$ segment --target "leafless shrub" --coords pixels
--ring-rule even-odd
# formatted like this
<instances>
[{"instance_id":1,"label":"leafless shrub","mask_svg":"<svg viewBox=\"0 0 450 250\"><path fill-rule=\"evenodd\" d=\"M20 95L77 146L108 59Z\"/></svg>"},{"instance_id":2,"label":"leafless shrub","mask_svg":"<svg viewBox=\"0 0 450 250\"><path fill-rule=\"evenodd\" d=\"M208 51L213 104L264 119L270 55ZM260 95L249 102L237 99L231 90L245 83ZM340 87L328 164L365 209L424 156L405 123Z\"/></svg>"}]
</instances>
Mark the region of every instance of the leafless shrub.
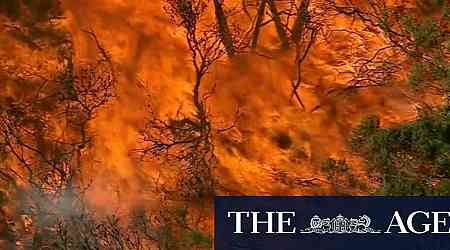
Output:
<instances>
[{"instance_id":1,"label":"leafless shrub","mask_svg":"<svg viewBox=\"0 0 450 250\"><path fill-rule=\"evenodd\" d=\"M175 118L164 120L160 119L152 112L150 118L141 133L141 142L143 147L137 151L145 158L153 158L177 168L177 180L175 186L167 191L175 195L177 199L188 199L210 195L213 191L213 169L216 162L212 140L213 128L206 107L206 103L209 93L202 95L201 90L203 81L212 64L221 59L227 50L221 44L221 35L217 30L203 27L200 23L207 6L204 1L167 0L165 9L172 21L182 27L184 31L187 45L191 54L192 62L195 74L195 81L193 85L193 95L192 104L195 111L191 117L178 112Z\"/></svg>"},{"instance_id":2,"label":"leafless shrub","mask_svg":"<svg viewBox=\"0 0 450 250\"><path fill-rule=\"evenodd\" d=\"M72 44L68 43L61 47L61 69L55 74L43 74L39 69L31 67L21 67L9 65L1 65L0 73L15 90L24 94L0 97L0 143L6 159L0 170L1 176L9 176L18 181L25 188L20 192L24 197L22 206L32 217L35 224L35 244L39 244L37 239L53 226L57 219L70 213L77 202L87 183L83 183L82 176L84 168L83 157L89 154L93 136L89 130L88 125L100 108L108 103L114 96L116 80L111 62L103 53L103 47L97 43L101 52L100 59L93 63L78 63L76 67L72 59L73 50Z\"/></svg>"}]
</instances>

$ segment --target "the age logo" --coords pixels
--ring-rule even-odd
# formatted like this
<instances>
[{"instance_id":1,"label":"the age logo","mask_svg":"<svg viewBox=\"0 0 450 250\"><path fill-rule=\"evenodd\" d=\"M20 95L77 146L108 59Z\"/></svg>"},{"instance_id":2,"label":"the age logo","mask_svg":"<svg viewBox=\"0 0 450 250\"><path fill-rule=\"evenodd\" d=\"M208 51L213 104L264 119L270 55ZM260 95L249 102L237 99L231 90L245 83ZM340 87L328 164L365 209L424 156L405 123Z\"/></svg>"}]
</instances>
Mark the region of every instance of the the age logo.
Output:
<instances>
[{"instance_id":1,"label":"the age logo","mask_svg":"<svg viewBox=\"0 0 450 250\"><path fill-rule=\"evenodd\" d=\"M312 217L310 223L310 227L300 231L302 233L317 233L321 234L330 233L358 233L362 234L367 233L380 233L380 231L372 229L370 226L372 220L366 215L359 216L359 218L346 218L340 214L334 218L325 218L323 219L316 215Z\"/></svg>"}]
</instances>

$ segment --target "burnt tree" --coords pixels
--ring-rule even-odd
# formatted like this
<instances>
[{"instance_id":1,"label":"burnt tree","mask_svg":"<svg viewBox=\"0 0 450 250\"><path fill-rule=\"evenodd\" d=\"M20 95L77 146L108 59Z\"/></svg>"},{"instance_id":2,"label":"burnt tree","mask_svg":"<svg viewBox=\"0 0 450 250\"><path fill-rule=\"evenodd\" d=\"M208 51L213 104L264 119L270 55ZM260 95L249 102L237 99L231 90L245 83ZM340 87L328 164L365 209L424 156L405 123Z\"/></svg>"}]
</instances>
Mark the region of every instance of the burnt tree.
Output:
<instances>
[{"instance_id":1,"label":"burnt tree","mask_svg":"<svg viewBox=\"0 0 450 250\"><path fill-rule=\"evenodd\" d=\"M8 160L0 169L1 176L10 176L22 184L23 207L33 219L35 233L33 243L36 248L45 247L47 238L43 239L42 236L51 233L57 219L63 217L73 209L86 185L83 180L83 173L85 168L83 160L89 154L92 144L92 135L89 129L89 124L94 118L99 109L108 103L114 96L116 79L112 65L108 55L98 41L92 32L100 52L100 58L94 62L74 62L73 55L73 46L70 38L58 46L60 69L53 73L46 72L42 69L33 66L4 64L0 64L0 76L7 84L6 88L10 88L23 93L19 95L1 95L0 100L0 143Z\"/></svg>"},{"instance_id":2,"label":"burnt tree","mask_svg":"<svg viewBox=\"0 0 450 250\"><path fill-rule=\"evenodd\" d=\"M226 50L227 54L231 57L235 54L234 41L227 22L227 18L225 12L223 8L223 0L213 0L214 4L215 14L217 22L218 28L221 38L221 40Z\"/></svg>"},{"instance_id":3,"label":"burnt tree","mask_svg":"<svg viewBox=\"0 0 450 250\"><path fill-rule=\"evenodd\" d=\"M257 47L258 40L264 18L266 8L267 0L261 0L259 3L257 11L257 13L255 25L253 33L251 40L251 48L253 48L253 49Z\"/></svg>"},{"instance_id":4,"label":"burnt tree","mask_svg":"<svg viewBox=\"0 0 450 250\"><path fill-rule=\"evenodd\" d=\"M276 5L274 0L266 0L267 4L269 5L269 9L274 23L275 25L276 31L280 40L282 48L285 49L289 48L289 43L285 28L282 22L282 19Z\"/></svg>"},{"instance_id":5,"label":"burnt tree","mask_svg":"<svg viewBox=\"0 0 450 250\"><path fill-rule=\"evenodd\" d=\"M170 188L165 191L174 199L188 200L213 194L213 170L216 160L213 149L212 138L213 130L206 106L206 100L209 94L201 95L204 78L212 65L226 54L226 49L222 44L221 32L215 28L211 29L211 25L200 24L200 19L205 13L207 7L202 1L168 0L165 7L167 13L172 21L184 29L185 40L189 50L195 77L192 90L192 105L195 113L191 116L187 116L178 111L175 118L166 120L160 119L153 113L141 133L141 142L144 146L137 151L144 157L162 160L162 164L168 164L176 167L176 180L175 187Z\"/></svg>"}]
</instances>

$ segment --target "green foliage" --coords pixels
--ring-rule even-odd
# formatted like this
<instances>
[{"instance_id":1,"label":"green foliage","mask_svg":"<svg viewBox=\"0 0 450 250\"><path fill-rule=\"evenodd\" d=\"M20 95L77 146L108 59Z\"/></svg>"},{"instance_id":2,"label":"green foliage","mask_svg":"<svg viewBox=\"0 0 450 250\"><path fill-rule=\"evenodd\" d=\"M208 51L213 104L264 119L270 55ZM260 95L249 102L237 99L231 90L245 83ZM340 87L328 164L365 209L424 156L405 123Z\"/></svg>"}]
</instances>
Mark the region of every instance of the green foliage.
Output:
<instances>
[{"instance_id":1,"label":"green foliage","mask_svg":"<svg viewBox=\"0 0 450 250\"><path fill-rule=\"evenodd\" d=\"M0 13L4 14L12 20L20 20L26 23L47 22L53 19L61 17L63 14L60 1L58 0L4 0L0 2Z\"/></svg>"},{"instance_id":2,"label":"green foliage","mask_svg":"<svg viewBox=\"0 0 450 250\"><path fill-rule=\"evenodd\" d=\"M198 247L207 249L211 249L212 245L212 242L209 236L202 233L202 232L195 230L190 230L192 231L187 231L184 236L184 240L190 248L191 247Z\"/></svg>"},{"instance_id":3,"label":"green foliage","mask_svg":"<svg viewBox=\"0 0 450 250\"><path fill-rule=\"evenodd\" d=\"M389 22L388 17L382 18L386 15L381 15L380 27L384 30L388 36L396 36L397 41L396 45L400 46L412 62L412 66L409 73L409 83L417 89L422 88L431 87L439 90L439 94L450 92L450 68L448 51L450 44L450 37L447 28L450 15L450 5L448 1L438 0L417 0L418 11L407 15L399 12L395 15L390 15L398 18L398 20Z\"/></svg>"},{"instance_id":4,"label":"green foliage","mask_svg":"<svg viewBox=\"0 0 450 250\"><path fill-rule=\"evenodd\" d=\"M10 18L14 20L18 18L20 15L20 4L18 0L3 0L5 1L0 1L0 13L2 13L6 15Z\"/></svg>"},{"instance_id":5,"label":"green foliage","mask_svg":"<svg viewBox=\"0 0 450 250\"><path fill-rule=\"evenodd\" d=\"M323 170L329 173L333 172L337 172L340 173L345 172L349 170L349 166L347 164L345 160L338 160L331 158L329 158L323 163L322 168Z\"/></svg>"},{"instance_id":6,"label":"green foliage","mask_svg":"<svg viewBox=\"0 0 450 250\"><path fill-rule=\"evenodd\" d=\"M447 20L450 19L450 6L445 6L443 9L443 18Z\"/></svg>"},{"instance_id":7,"label":"green foliage","mask_svg":"<svg viewBox=\"0 0 450 250\"><path fill-rule=\"evenodd\" d=\"M7 195L7 191L3 189L0 188L0 207L4 205L8 200Z\"/></svg>"},{"instance_id":8,"label":"green foliage","mask_svg":"<svg viewBox=\"0 0 450 250\"><path fill-rule=\"evenodd\" d=\"M416 0L416 5L420 11L427 13L431 13L435 12L439 10L445 11L445 9L449 7L449 2L446 0Z\"/></svg>"},{"instance_id":9,"label":"green foliage","mask_svg":"<svg viewBox=\"0 0 450 250\"><path fill-rule=\"evenodd\" d=\"M346 161L339 159L338 160L331 158L329 158L324 161L322 165L322 169L326 174L328 179L331 184L336 195L350 195L348 187L354 188L358 186L362 187L357 179L349 172L350 168Z\"/></svg>"},{"instance_id":10,"label":"green foliage","mask_svg":"<svg viewBox=\"0 0 450 250\"><path fill-rule=\"evenodd\" d=\"M417 63L412 65L408 79L411 86L415 88L418 88L423 81L427 70L425 65L420 63Z\"/></svg>"},{"instance_id":11,"label":"green foliage","mask_svg":"<svg viewBox=\"0 0 450 250\"><path fill-rule=\"evenodd\" d=\"M386 32L390 31L389 30L389 17L390 17L392 13L388 10L384 10L384 11L379 21L379 24L381 28L382 29Z\"/></svg>"},{"instance_id":12,"label":"green foliage","mask_svg":"<svg viewBox=\"0 0 450 250\"><path fill-rule=\"evenodd\" d=\"M428 19L420 23L412 22L406 25L407 30L412 34L415 42L415 46L418 48L431 48L437 46L442 37L442 34L439 28L437 23L432 19Z\"/></svg>"},{"instance_id":13,"label":"green foliage","mask_svg":"<svg viewBox=\"0 0 450 250\"><path fill-rule=\"evenodd\" d=\"M391 128L380 128L377 118L371 117L364 119L360 125L353 131L350 140L350 145L353 151L358 153L365 158L368 165L374 171L382 175L383 179L382 193L389 195L427 195L434 194L437 189L439 194L450 192L442 189L440 179L450 179L450 106L427 113L421 112L417 120L411 123Z\"/></svg>"},{"instance_id":14,"label":"green foliage","mask_svg":"<svg viewBox=\"0 0 450 250\"><path fill-rule=\"evenodd\" d=\"M433 191L433 195L440 196L450 196L450 180L443 180L438 184Z\"/></svg>"},{"instance_id":15,"label":"green foliage","mask_svg":"<svg viewBox=\"0 0 450 250\"><path fill-rule=\"evenodd\" d=\"M417 179L404 176L404 175L399 174L397 175L385 176L384 183L378 191L377 193L381 195L394 196L416 196L431 195L432 191L429 184L426 180L417 180Z\"/></svg>"},{"instance_id":16,"label":"green foliage","mask_svg":"<svg viewBox=\"0 0 450 250\"><path fill-rule=\"evenodd\" d=\"M362 120L360 125L359 125L358 129L353 130L352 133L350 143L351 148L356 151L359 147L363 146L362 145L369 135L373 134L379 127L379 118L376 116L368 116Z\"/></svg>"},{"instance_id":17,"label":"green foliage","mask_svg":"<svg viewBox=\"0 0 450 250\"><path fill-rule=\"evenodd\" d=\"M450 65L445 58L439 55L437 55L432 59L431 63L417 63L412 66L409 75L408 79L411 86L417 89L429 86L433 82L438 82L441 88L446 92L450 92Z\"/></svg>"}]
</instances>

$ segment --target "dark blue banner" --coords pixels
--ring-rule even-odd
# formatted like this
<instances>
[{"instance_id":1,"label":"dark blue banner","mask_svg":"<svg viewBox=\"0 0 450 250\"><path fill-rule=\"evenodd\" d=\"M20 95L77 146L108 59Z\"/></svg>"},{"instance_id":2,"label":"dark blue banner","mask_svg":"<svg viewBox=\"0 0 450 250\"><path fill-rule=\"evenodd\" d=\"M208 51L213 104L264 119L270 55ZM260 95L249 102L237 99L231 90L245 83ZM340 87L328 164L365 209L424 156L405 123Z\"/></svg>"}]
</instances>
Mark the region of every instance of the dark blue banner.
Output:
<instances>
[{"instance_id":1,"label":"dark blue banner","mask_svg":"<svg viewBox=\"0 0 450 250\"><path fill-rule=\"evenodd\" d=\"M437 250L450 249L450 197L444 197L217 197L215 201L215 250L391 250Z\"/></svg>"}]
</instances>

